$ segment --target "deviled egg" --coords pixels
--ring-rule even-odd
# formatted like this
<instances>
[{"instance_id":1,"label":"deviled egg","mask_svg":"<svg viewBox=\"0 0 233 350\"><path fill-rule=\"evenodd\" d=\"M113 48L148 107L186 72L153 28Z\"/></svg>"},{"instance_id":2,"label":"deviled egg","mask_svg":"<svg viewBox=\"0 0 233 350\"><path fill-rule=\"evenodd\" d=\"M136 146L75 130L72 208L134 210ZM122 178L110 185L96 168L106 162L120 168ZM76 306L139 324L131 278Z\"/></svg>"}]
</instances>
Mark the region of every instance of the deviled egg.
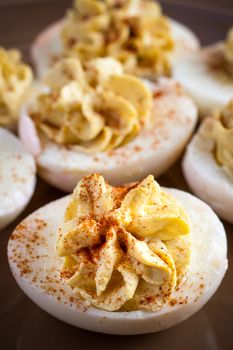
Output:
<instances>
[{"instance_id":1,"label":"deviled egg","mask_svg":"<svg viewBox=\"0 0 233 350\"><path fill-rule=\"evenodd\" d=\"M233 135L233 100L231 100L228 105L217 112L211 117L205 118L198 131L189 144L183 162L183 169L186 180L194 193L204 200L225 220L233 223Z\"/></svg>"},{"instance_id":2,"label":"deviled egg","mask_svg":"<svg viewBox=\"0 0 233 350\"><path fill-rule=\"evenodd\" d=\"M0 46L0 126L15 130L16 128L20 110L33 79L32 71L30 67L22 62L20 53L17 49L6 50Z\"/></svg>"},{"instance_id":3,"label":"deviled egg","mask_svg":"<svg viewBox=\"0 0 233 350\"><path fill-rule=\"evenodd\" d=\"M82 177L90 173L100 172L113 184L134 181L144 177L150 172L157 176L164 172L179 156L192 133L197 119L197 109L193 102L182 90L180 85L168 79L162 79L156 84L146 84L141 80L133 76L124 74L122 66L115 58L108 57L91 60L84 66L75 58L66 58L60 61L49 70L44 81L44 85L22 111L19 132L22 140L26 147L36 158L39 173L46 181L63 190L71 192Z\"/></svg>"},{"instance_id":4,"label":"deviled egg","mask_svg":"<svg viewBox=\"0 0 233 350\"><path fill-rule=\"evenodd\" d=\"M36 39L32 47L31 52L32 56L38 76L42 77L47 70L52 64L63 56L69 55L77 57L83 62L93 58L111 56L119 60L123 65L125 72L153 80L162 75L170 75L175 58L179 57L185 52L189 52L195 50L199 47L199 43L195 35L185 26L175 21L164 16L160 6L157 2L151 0L147 1L143 0L125 0L121 1L115 0L95 1L97 0L75 0L73 9L69 10L65 18L45 29Z\"/></svg>"},{"instance_id":5,"label":"deviled egg","mask_svg":"<svg viewBox=\"0 0 233 350\"><path fill-rule=\"evenodd\" d=\"M217 108L222 108L233 96L233 27L228 33L225 42L219 42L206 47L198 51L190 53L184 53L176 63L174 67L174 78L178 80L184 87L189 94L193 97L199 108L201 116L205 116L211 114Z\"/></svg>"},{"instance_id":6,"label":"deviled egg","mask_svg":"<svg viewBox=\"0 0 233 350\"><path fill-rule=\"evenodd\" d=\"M227 268L227 251L225 231L221 222L208 205L189 194L180 190L161 188L151 175L142 181L112 188L99 173L85 177L79 182L73 194L50 203L33 213L20 224L11 235L8 246L8 256L11 269L16 281L25 293L40 307L57 318L75 326L102 333L119 334L136 334L153 332L168 328L188 318L202 307L214 293L220 284Z\"/></svg>"},{"instance_id":7,"label":"deviled egg","mask_svg":"<svg viewBox=\"0 0 233 350\"><path fill-rule=\"evenodd\" d=\"M36 180L35 174L36 170L35 162L33 157L30 153L26 151L20 140L8 131L0 127L0 204L0 229L1 229L14 220L23 210L28 203L34 191Z\"/></svg>"}]
</instances>

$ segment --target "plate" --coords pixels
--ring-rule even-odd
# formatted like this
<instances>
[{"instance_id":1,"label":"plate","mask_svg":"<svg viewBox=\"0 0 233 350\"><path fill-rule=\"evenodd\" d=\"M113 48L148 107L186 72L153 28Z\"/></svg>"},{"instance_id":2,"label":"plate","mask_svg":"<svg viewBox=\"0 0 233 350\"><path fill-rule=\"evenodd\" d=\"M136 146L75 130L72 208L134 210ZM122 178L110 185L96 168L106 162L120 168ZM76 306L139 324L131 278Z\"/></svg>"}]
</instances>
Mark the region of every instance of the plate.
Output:
<instances>
[{"instance_id":1,"label":"plate","mask_svg":"<svg viewBox=\"0 0 233 350\"><path fill-rule=\"evenodd\" d=\"M21 291L11 275L7 260L6 249L9 236L18 222L27 215L49 201L62 197L63 193L51 187L39 179L37 187L31 202L19 219L13 223L6 229L0 233L0 346L2 350L34 350L93 349L104 348L114 350L163 349L195 349L202 350L233 349L232 325L233 307L233 285L232 281L233 269L233 230L232 226L225 224L228 236L229 257L229 268L221 286L217 292L204 308L186 321L168 330L159 333L136 336L116 336L99 334L86 331L70 326L50 316L33 304ZM24 52L26 59L30 62L28 50L30 44L37 33L50 23L63 16L66 8L70 5L70 1L59 0L50 2L44 0L39 2L35 1L30 4L8 5L0 6L0 44L9 47L17 47ZM191 6L172 3L164 3L163 7L166 14L190 26L201 39L202 44L207 44L224 38L227 30L233 23L233 15L221 12L217 12ZM163 185L188 190L181 171L179 161L165 176L158 179Z\"/></svg>"}]
</instances>

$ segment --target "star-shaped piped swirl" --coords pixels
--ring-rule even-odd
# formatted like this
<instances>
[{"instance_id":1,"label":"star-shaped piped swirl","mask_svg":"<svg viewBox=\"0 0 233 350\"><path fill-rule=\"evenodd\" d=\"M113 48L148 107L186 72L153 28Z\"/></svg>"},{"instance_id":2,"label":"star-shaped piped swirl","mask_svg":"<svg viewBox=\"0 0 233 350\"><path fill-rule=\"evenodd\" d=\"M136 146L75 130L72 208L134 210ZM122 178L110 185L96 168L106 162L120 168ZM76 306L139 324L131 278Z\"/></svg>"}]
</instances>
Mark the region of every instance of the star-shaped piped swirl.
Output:
<instances>
[{"instance_id":1,"label":"star-shaped piped swirl","mask_svg":"<svg viewBox=\"0 0 233 350\"><path fill-rule=\"evenodd\" d=\"M139 132L151 114L152 108L152 94L142 81L132 76L124 74L120 63L111 57L95 59L91 61L84 67L78 59L72 58L66 58L62 60L49 70L44 80L47 91L39 94L30 108L29 114L34 121L40 134L55 143L65 145L86 153L95 153L110 150L124 145L134 138Z\"/></svg>"},{"instance_id":2,"label":"star-shaped piped swirl","mask_svg":"<svg viewBox=\"0 0 233 350\"><path fill-rule=\"evenodd\" d=\"M19 113L20 108L21 108L26 94L32 82L33 78L33 74L31 68L27 65L22 62L21 54L18 50L14 49L6 50L2 47L0 47L0 125L6 126L10 125L12 121L17 120Z\"/></svg>"},{"instance_id":3,"label":"star-shaped piped swirl","mask_svg":"<svg viewBox=\"0 0 233 350\"><path fill-rule=\"evenodd\" d=\"M214 151L217 161L223 168L228 174L233 179L233 98L229 103L220 110L216 112L214 116L211 120L212 120L212 126L210 136L214 139L215 145Z\"/></svg>"},{"instance_id":4,"label":"star-shaped piped swirl","mask_svg":"<svg viewBox=\"0 0 233 350\"><path fill-rule=\"evenodd\" d=\"M61 36L62 41L65 54L77 57L83 62L98 57L105 57L110 56L119 60L123 65L125 72L146 78L155 79L159 76L169 75L171 71L171 65L170 60L174 45L171 30L168 19L163 15L160 5L156 2L152 0L107 0L103 1L91 0L75 0L73 9L68 12L66 17Z\"/></svg>"},{"instance_id":5,"label":"star-shaped piped swirl","mask_svg":"<svg viewBox=\"0 0 233 350\"><path fill-rule=\"evenodd\" d=\"M89 304L108 311L141 309L152 310L159 310L169 299L173 291L184 275L189 263L190 253L189 227L187 215L174 198L163 191L153 177L149 176L141 182L121 187L113 187L107 184L102 176L98 174L93 174L82 179L75 189L66 211L64 223L59 229L57 244L58 255L64 259L61 268L61 275L74 290L78 294Z\"/></svg>"},{"instance_id":6,"label":"star-shaped piped swirl","mask_svg":"<svg viewBox=\"0 0 233 350\"><path fill-rule=\"evenodd\" d=\"M224 51L224 55L225 59L228 64L229 71L233 76L233 27L231 27L227 34L226 41L225 39Z\"/></svg>"}]
</instances>

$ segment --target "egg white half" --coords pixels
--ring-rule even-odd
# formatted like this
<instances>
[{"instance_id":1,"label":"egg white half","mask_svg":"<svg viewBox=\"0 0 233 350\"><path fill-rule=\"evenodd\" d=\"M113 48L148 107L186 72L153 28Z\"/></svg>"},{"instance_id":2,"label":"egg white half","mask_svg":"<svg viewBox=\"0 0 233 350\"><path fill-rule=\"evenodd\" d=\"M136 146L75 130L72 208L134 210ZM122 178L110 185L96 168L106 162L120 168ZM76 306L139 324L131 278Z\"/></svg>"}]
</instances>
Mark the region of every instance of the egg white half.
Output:
<instances>
[{"instance_id":1,"label":"egg white half","mask_svg":"<svg viewBox=\"0 0 233 350\"><path fill-rule=\"evenodd\" d=\"M140 131L139 135L133 140L127 144L112 151L93 154L87 154L47 141L42 142L41 144L34 125L27 113L27 108L23 110L20 120L19 133L22 140L26 147L36 158L39 173L41 177L54 186L67 192L71 192L82 177L90 173L102 173L105 178L113 184L125 183L141 179L151 173L157 177L164 172L177 160L189 139L194 129L197 119L197 109L192 100L182 92L179 85L170 79L161 79L157 85L152 84L152 88L156 97L154 98L153 115L154 122Z\"/></svg>"},{"instance_id":2,"label":"egg white half","mask_svg":"<svg viewBox=\"0 0 233 350\"><path fill-rule=\"evenodd\" d=\"M216 212L220 216L227 221L233 223L233 180L222 167L216 161L213 154L214 144L214 140L208 139L202 131L204 128L208 128L208 124L211 123L211 118L206 118L203 122L199 130L188 145L182 164L185 177L190 187L195 194L209 204Z\"/></svg>"},{"instance_id":3,"label":"egg white half","mask_svg":"<svg viewBox=\"0 0 233 350\"><path fill-rule=\"evenodd\" d=\"M216 109L218 109L226 105L233 96L233 81L227 81L218 78L217 75L212 72L208 66L207 61L208 57L222 45L221 43L204 48L203 50L185 54L177 60L174 66L173 76L183 85L186 90L192 97L198 105L201 116L209 115Z\"/></svg>"},{"instance_id":4,"label":"egg white half","mask_svg":"<svg viewBox=\"0 0 233 350\"><path fill-rule=\"evenodd\" d=\"M179 287L173 294L171 302L158 312L135 311L127 312L109 312L86 306L84 302L74 295L71 287L63 282L59 275L59 268L61 261L55 253L56 233L63 219L64 212L70 198L69 196L63 198L44 206L24 220L16 229L9 240L8 249L8 257L11 270L17 282L23 291L39 306L47 312L61 320L75 326L97 332L112 334L141 334L159 331L172 326L186 319L199 310L209 299L214 293L220 284L227 268L227 249L225 232L222 224L209 206L195 197L185 192L173 189L165 189L177 198L181 204L186 208L191 220L192 250L190 266L185 279Z\"/></svg>"},{"instance_id":5,"label":"egg white half","mask_svg":"<svg viewBox=\"0 0 233 350\"><path fill-rule=\"evenodd\" d=\"M64 24L64 19L63 19L52 24L40 33L35 40L31 47L31 55L38 78L42 78L46 72L48 68L53 64L54 59L60 55L63 51L62 44L60 39L60 35L62 28ZM179 57L185 52L189 52L195 50L199 47L199 41L196 36L189 28L182 24L172 19L169 19L173 36L175 41L175 47L174 60Z\"/></svg>"},{"instance_id":6,"label":"egg white half","mask_svg":"<svg viewBox=\"0 0 233 350\"><path fill-rule=\"evenodd\" d=\"M23 210L28 203L34 191L36 180L35 174L36 168L34 159L30 153L26 151L23 145L18 138L8 131L0 127L0 229L1 229L14 220Z\"/></svg>"}]
</instances>

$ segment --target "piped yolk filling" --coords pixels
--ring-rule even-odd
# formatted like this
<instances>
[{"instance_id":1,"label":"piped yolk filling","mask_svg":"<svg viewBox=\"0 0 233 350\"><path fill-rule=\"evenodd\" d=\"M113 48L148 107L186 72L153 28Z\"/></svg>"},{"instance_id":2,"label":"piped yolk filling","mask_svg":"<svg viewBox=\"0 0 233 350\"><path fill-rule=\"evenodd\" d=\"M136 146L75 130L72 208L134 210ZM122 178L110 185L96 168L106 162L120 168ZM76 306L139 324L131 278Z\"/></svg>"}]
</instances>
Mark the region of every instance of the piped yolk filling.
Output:
<instances>
[{"instance_id":1,"label":"piped yolk filling","mask_svg":"<svg viewBox=\"0 0 233 350\"><path fill-rule=\"evenodd\" d=\"M14 49L10 50L6 50L0 47L0 125L6 126L12 121L17 118L24 98L26 93L32 82L33 76L31 69L28 65L24 64L21 60L21 55L19 51Z\"/></svg>"},{"instance_id":2,"label":"piped yolk filling","mask_svg":"<svg viewBox=\"0 0 233 350\"><path fill-rule=\"evenodd\" d=\"M62 144L87 153L95 153L113 149L121 146L127 143L134 138L149 119L152 109L152 94L142 81L132 76L124 74L121 64L113 58L109 58L96 59L89 62L84 69L80 61L74 58L67 58L62 60L58 63L50 70L45 78L45 83L47 91L39 94L35 102L30 108L29 114L34 121L39 132L48 139L58 144Z\"/></svg>"},{"instance_id":3,"label":"piped yolk filling","mask_svg":"<svg viewBox=\"0 0 233 350\"><path fill-rule=\"evenodd\" d=\"M224 47L224 55L228 68L229 68L228 70L233 76L233 27L228 31L227 36Z\"/></svg>"},{"instance_id":4,"label":"piped yolk filling","mask_svg":"<svg viewBox=\"0 0 233 350\"><path fill-rule=\"evenodd\" d=\"M224 170L233 178L233 98L223 109L216 113L213 122L213 127L212 136L215 142L215 154L217 162L222 165Z\"/></svg>"},{"instance_id":5,"label":"piped yolk filling","mask_svg":"<svg viewBox=\"0 0 233 350\"><path fill-rule=\"evenodd\" d=\"M162 75L169 75L171 70L170 58L174 45L168 20L162 13L160 6L157 2L150 0L129 0L123 1L115 0L113 1L79 0L74 1L74 8L68 12L65 22L61 37L66 54L76 56L83 62L98 57L112 56L119 60L123 65L125 72L143 77L155 78Z\"/></svg>"},{"instance_id":6,"label":"piped yolk filling","mask_svg":"<svg viewBox=\"0 0 233 350\"><path fill-rule=\"evenodd\" d=\"M61 271L61 276L86 303L107 311L127 311L140 309L144 310L159 311L170 299L173 291L181 282L189 266L191 249L189 222L187 215L176 199L163 191L153 177L149 176L139 183L122 187L113 187L107 184L102 176L98 174L93 174L82 179L75 189L66 211L63 225L59 228L57 244L57 254L62 258Z\"/></svg>"}]
</instances>

